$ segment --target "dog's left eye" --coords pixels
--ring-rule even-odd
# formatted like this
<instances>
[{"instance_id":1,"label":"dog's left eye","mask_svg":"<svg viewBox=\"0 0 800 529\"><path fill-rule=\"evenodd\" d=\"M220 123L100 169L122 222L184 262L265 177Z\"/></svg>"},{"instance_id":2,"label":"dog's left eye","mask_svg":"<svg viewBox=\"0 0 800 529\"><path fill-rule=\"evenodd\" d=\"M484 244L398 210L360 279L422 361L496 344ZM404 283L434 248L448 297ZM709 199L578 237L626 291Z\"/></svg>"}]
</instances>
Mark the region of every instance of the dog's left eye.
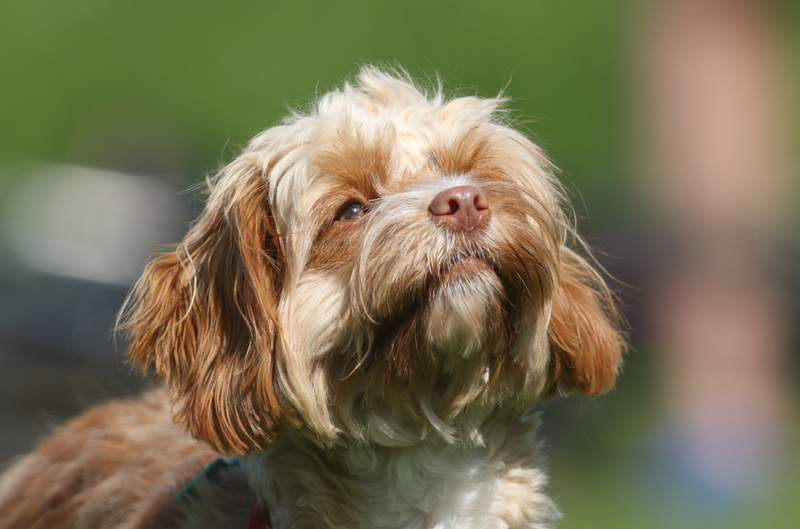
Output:
<instances>
[{"instance_id":1,"label":"dog's left eye","mask_svg":"<svg viewBox=\"0 0 800 529\"><path fill-rule=\"evenodd\" d=\"M357 220L364 216L366 212L364 205L357 203L350 203L343 208L340 212L337 218L337 221L352 221Z\"/></svg>"}]
</instances>

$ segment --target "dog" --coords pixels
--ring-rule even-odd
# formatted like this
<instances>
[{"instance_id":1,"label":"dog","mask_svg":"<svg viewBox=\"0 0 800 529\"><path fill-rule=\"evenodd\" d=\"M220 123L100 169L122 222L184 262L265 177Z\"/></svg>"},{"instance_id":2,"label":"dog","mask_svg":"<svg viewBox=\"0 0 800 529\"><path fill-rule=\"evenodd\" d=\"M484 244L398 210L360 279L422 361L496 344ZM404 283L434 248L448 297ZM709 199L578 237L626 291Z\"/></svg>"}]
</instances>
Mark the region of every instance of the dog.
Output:
<instances>
[{"instance_id":1,"label":"dog","mask_svg":"<svg viewBox=\"0 0 800 529\"><path fill-rule=\"evenodd\" d=\"M597 395L613 386L626 348L614 296L573 228L563 191L545 154L510 124L504 98L445 97L441 87L423 88L402 71L365 66L355 80L321 97L309 112L297 113L254 137L240 155L210 180L206 206L181 244L152 258L121 312L120 327L127 336L129 361L155 376L166 389L96 408L69 422L31 454L17 461L0 481L0 529L71 528L483 528L550 528L560 515L544 491L546 479L534 433L539 419L528 410L538 401L557 394Z\"/></svg>"}]
</instances>

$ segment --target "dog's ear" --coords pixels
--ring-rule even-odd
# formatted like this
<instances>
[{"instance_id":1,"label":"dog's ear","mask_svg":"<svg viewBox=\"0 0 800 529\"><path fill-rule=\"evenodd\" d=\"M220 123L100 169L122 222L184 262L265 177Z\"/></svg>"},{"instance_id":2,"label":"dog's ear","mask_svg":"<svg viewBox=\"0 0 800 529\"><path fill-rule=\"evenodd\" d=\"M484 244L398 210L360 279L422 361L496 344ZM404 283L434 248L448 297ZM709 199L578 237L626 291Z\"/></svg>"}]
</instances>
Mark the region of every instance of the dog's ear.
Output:
<instances>
[{"instance_id":1,"label":"dog's ear","mask_svg":"<svg viewBox=\"0 0 800 529\"><path fill-rule=\"evenodd\" d=\"M265 447L272 439L276 425L285 418L287 411L274 378L278 328L276 316L281 279L283 251L270 214L266 179L249 165L234 162L222 175L212 191L204 212L178 247L153 259L132 292L121 317L121 327L130 341L128 359L148 372L152 372L170 388L176 408L176 420L221 452L239 454Z\"/></svg>"},{"instance_id":2,"label":"dog's ear","mask_svg":"<svg viewBox=\"0 0 800 529\"><path fill-rule=\"evenodd\" d=\"M613 386L621 364L622 355L625 348L625 340L620 330L620 318L615 307L614 296L598 273L588 262L566 246L562 250L554 295L549 331L549 339L551 350L551 373L554 384L551 389L570 393L575 391L592 396L598 395Z\"/></svg>"}]
</instances>

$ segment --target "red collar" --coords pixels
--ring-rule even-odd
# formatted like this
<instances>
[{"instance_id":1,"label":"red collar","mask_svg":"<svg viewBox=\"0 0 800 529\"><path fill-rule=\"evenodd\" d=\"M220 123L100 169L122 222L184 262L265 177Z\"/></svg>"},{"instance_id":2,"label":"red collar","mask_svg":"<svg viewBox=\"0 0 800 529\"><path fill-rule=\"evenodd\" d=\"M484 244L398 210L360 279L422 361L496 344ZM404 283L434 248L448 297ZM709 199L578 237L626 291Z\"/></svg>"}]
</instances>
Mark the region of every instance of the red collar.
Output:
<instances>
[{"instance_id":1,"label":"red collar","mask_svg":"<svg viewBox=\"0 0 800 529\"><path fill-rule=\"evenodd\" d=\"M268 512L263 509L254 500L249 519L247 529L271 529L273 528L270 517Z\"/></svg>"}]
</instances>

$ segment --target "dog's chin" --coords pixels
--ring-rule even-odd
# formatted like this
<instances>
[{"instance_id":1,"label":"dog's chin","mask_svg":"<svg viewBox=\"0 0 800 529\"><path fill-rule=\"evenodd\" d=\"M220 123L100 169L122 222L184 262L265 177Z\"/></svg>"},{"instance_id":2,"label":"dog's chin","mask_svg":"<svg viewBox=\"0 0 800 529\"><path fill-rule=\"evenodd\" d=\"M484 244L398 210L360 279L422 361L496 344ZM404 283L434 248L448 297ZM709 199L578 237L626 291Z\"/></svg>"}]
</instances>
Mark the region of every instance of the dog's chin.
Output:
<instances>
[{"instance_id":1,"label":"dog's chin","mask_svg":"<svg viewBox=\"0 0 800 529\"><path fill-rule=\"evenodd\" d=\"M456 260L443 269L431 286L426 322L426 338L436 352L451 360L471 357L485 350L503 329L504 314L507 304L503 282L490 264L478 257L466 256Z\"/></svg>"}]
</instances>

